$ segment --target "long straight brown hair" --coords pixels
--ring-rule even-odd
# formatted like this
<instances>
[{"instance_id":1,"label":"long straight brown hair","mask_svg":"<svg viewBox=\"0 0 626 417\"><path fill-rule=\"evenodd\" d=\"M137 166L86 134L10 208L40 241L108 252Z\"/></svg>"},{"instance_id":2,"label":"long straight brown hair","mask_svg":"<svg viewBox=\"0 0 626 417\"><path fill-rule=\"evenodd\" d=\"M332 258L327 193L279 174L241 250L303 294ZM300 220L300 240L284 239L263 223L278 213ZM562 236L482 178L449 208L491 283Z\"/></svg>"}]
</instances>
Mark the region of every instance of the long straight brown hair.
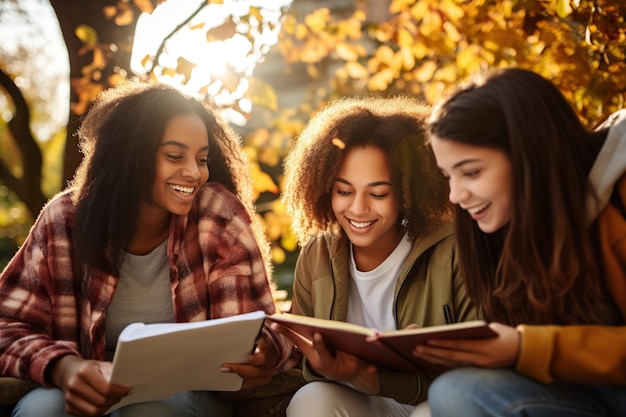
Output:
<instances>
[{"instance_id":1,"label":"long straight brown hair","mask_svg":"<svg viewBox=\"0 0 626 417\"><path fill-rule=\"evenodd\" d=\"M607 132L591 133L585 129L571 106L555 85L537 74L523 69L508 68L484 73L459 88L436 107L427 128L430 137L500 150L507 155L512 165L513 209L509 224L495 233L489 234L482 232L466 210L456 208L456 222L460 261L469 294L482 309L487 319L514 325L521 323L534 324L604 323L610 313L601 309L602 291L596 253L591 241L584 202L588 187L587 177L597 152L598 136Z\"/></svg>"}]
</instances>

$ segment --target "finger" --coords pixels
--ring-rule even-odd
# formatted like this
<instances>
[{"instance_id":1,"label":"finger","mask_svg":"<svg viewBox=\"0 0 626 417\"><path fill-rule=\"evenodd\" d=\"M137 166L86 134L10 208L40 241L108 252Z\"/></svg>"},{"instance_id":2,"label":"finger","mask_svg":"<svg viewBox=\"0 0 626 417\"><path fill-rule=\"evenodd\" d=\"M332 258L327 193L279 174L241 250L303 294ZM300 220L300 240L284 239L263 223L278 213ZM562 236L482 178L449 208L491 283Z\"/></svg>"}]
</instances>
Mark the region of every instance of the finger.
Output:
<instances>
[{"instance_id":1,"label":"finger","mask_svg":"<svg viewBox=\"0 0 626 417\"><path fill-rule=\"evenodd\" d=\"M272 322L272 329L282 334L290 340L293 344L297 346L300 351L307 356L307 352L312 353L313 351L313 346L312 341L292 330Z\"/></svg>"},{"instance_id":2,"label":"finger","mask_svg":"<svg viewBox=\"0 0 626 417\"><path fill-rule=\"evenodd\" d=\"M434 339L427 342L427 346L433 346L450 350L462 351L471 352L476 352L482 350L481 347L485 346L485 339Z\"/></svg>"},{"instance_id":3,"label":"finger","mask_svg":"<svg viewBox=\"0 0 626 417\"><path fill-rule=\"evenodd\" d=\"M273 374L273 369L265 369L254 366L243 364L235 364L230 366L228 370L229 373L236 373L244 380L243 387L251 387L256 386L263 385L271 381Z\"/></svg>"},{"instance_id":4,"label":"finger","mask_svg":"<svg viewBox=\"0 0 626 417\"><path fill-rule=\"evenodd\" d=\"M434 363L444 364L448 364L452 363L457 364L478 364L481 356L473 352L435 347L430 345L419 345L415 348L414 353L417 356Z\"/></svg>"},{"instance_id":5,"label":"finger","mask_svg":"<svg viewBox=\"0 0 626 417\"><path fill-rule=\"evenodd\" d=\"M313 337L313 347L317 352L318 355L323 362L329 361L333 361L335 358L335 356L331 354L324 341L323 336L319 333L315 333Z\"/></svg>"},{"instance_id":6,"label":"finger","mask_svg":"<svg viewBox=\"0 0 626 417\"><path fill-rule=\"evenodd\" d=\"M84 374L80 373L83 379L84 377L85 385L91 388L96 395L110 401L116 402L123 397L129 394L132 388L123 386L110 384L107 375L110 374L110 369L111 363L94 361L85 370ZM97 397L94 401L98 401Z\"/></svg>"}]
</instances>

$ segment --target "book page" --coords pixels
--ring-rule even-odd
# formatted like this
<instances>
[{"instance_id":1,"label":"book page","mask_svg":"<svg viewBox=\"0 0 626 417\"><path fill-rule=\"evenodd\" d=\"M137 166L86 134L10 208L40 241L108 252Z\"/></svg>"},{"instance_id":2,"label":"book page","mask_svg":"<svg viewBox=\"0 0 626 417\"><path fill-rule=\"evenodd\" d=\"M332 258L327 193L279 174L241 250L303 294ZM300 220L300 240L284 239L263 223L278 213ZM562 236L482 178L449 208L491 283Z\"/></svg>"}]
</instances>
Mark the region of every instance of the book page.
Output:
<instances>
[{"instance_id":1,"label":"book page","mask_svg":"<svg viewBox=\"0 0 626 417\"><path fill-rule=\"evenodd\" d=\"M411 361L420 369L429 373L436 372L434 373L442 372L445 368L429 363L413 355L413 351L417 345L425 343L429 340L440 339L468 339L496 337L497 333L489 327L487 323L481 320L475 320L444 325L431 326L414 329L403 329L392 331L382 332L379 336L380 341L404 357Z\"/></svg>"},{"instance_id":2,"label":"book page","mask_svg":"<svg viewBox=\"0 0 626 417\"><path fill-rule=\"evenodd\" d=\"M261 330L265 315L261 310L236 316L190 323L176 323L150 324L134 323L129 325L120 336L113 361L113 367L110 383L133 387L133 392L107 411L107 413L128 404L156 400L181 392L195 390L222 391L235 391L241 389L242 379L236 373L225 373L220 370L224 363L240 363L247 362L253 351L256 339Z\"/></svg>"},{"instance_id":3,"label":"book page","mask_svg":"<svg viewBox=\"0 0 626 417\"><path fill-rule=\"evenodd\" d=\"M416 369L413 363L395 352L379 341L369 342L367 338L374 337L378 332L355 324L334 320L330 320L286 313L268 315L267 320L273 321L298 333L311 341L314 333L321 333L327 346L331 352L338 351L343 351L363 359L378 366L391 369L405 371L412 371Z\"/></svg>"}]
</instances>

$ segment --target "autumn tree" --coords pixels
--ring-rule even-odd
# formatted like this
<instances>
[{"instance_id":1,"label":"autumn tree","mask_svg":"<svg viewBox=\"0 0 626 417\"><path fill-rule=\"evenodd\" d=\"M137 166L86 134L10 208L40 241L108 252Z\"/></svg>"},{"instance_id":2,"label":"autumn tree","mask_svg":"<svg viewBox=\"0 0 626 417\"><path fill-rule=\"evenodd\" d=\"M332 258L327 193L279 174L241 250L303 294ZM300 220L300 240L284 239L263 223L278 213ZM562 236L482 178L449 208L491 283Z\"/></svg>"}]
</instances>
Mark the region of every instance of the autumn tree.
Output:
<instances>
[{"instance_id":1,"label":"autumn tree","mask_svg":"<svg viewBox=\"0 0 626 417\"><path fill-rule=\"evenodd\" d=\"M277 47L270 50L256 35L275 28L276 23L267 19L261 8L252 6L242 15L232 15L218 26L212 27L196 19L205 8L219 6L220 0L203 1L167 35L157 50L142 58L143 74L134 74L129 65L137 19L140 13L153 13L160 0L107 1L51 0L61 25L71 62L72 104L68 127L64 176L69 179L80 157L73 135L79 117L95 94L126 77L175 78L184 86L190 86L195 63L180 56L166 65L158 58L165 53L175 56L177 52L170 42L181 31L200 32L207 43L223 41L234 36L245 37L253 47L247 52L263 61L253 73L235 68L213 78L196 93L208 101L227 90L237 90L244 82L247 88L239 100L222 105L243 115L249 122L240 129L250 161L258 197L258 208L273 244L275 260L278 264L298 250L289 229L289 221L278 203L283 158L309 117L328 101L345 95L366 95L411 94L434 103L452 86L478 70L506 66L518 66L534 70L554 81L574 104L583 121L590 123L623 106L626 92L626 3L607 0L392 0L314 1L294 0L290 7L281 8L282 24ZM305 91L301 99L286 101L290 88ZM23 174L35 173L31 183L38 183L35 161ZM241 98L253 103L253 111L240 107ZM28 206L36 213L39 203L34 202ZM33 147L19 147L24 152L35 152ZM13 134L16 141L32 139Z\"/></svg>"},{"instance_id":2,"label":"autumn tree","mask_svg":"<svg viewBox=\"0 0 626 417\"><path fill-rule=\"evenodd\" d=\"M392 0L389 6L389 19L376 22L368 13L368 2L361 2L353 14L345 18L338 18L323 8L304 16L289 15L284 22L280 47L288 62L307 62L311 74L317 74L319 65L326 67L329 57L340 64L331 80L329 94L334 95L401 92L425 97L432 104L452 85L481 69L509 66L519 66L533 70L554 81L575 105L581 117L587 121L592 121L623 107L626 88L626 3L607 0L534 0L530 1L492 0Z\"/></svg>"}]
</instances>

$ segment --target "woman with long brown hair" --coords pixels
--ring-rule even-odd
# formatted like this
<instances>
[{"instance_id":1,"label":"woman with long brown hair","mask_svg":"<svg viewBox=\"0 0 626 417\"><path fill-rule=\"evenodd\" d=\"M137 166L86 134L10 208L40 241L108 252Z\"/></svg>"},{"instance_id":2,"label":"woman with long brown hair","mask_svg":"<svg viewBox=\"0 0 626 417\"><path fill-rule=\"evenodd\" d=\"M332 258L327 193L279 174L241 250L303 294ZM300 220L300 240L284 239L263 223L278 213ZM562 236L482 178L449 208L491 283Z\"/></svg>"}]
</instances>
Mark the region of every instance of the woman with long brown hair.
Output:
<instances>
[{"instance_id":1,"label":"woman with long brown hair","mask_svg":"<svg viewBox=\"0 0 626 417\"><path fill-rule=\"evenodd\" d=\"M480 74L451 94L435 109L427 127L430 142L440 169L449 182L451 203L456 204L456 227L460 264L469 294L500 336L486 341L439 341L415 348L417 355L437 363L460 368L442 375L430 388L429 399L433 416L626 416L626 223L623 205L626 198L626 114L622 111L612 116L606 127L592 132L584 128L573 109L555 85L532 71L510 68Z\"/></svg>"}]
</instances>

